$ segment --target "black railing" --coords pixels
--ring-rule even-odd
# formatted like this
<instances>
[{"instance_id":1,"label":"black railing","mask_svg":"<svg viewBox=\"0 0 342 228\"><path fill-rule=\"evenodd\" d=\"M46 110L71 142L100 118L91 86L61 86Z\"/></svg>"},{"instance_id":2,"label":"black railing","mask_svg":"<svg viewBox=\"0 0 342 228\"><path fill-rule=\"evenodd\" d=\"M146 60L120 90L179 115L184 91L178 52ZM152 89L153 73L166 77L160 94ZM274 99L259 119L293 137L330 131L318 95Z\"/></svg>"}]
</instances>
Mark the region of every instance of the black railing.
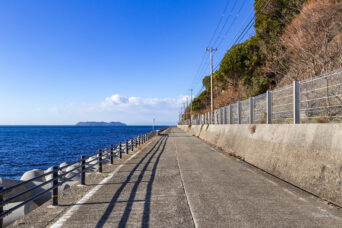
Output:
<instances>
[{"instance_id":1,"label":"black railing","mask_svg":"<svg viewBox=\"0 0 342 228\"><path fill-rule=\"evenodd\" d=\"M72 180L75 176L80 176L80 185L86 185L86 171L92 171L93 167L97 165L97 171L102 173L104 161L110 160L110 164L114 164L114 159L117 158L122 159L122 154L124 151L127 155L130 149L132 151L142 143L145 142L156 135L157 131L154 131L138 136L117 145L111 145L110 148L107 148L89 156L81 156L81 159L70 164L60 167L54 166L53 170L20 183L6 188L0 185L0 228L3 228L3 218L17 209L32 201L41 197L46 194L51 193L52 205L58 205L58 187L67 182ZM49 183L51 186L44 190L33 195L28 196L24 201L6 210L3 209L5 205L12 202L19 197L29 193L44 186L48 185ZM6 198L6 195L27 184L41 179L45 177L45 181L28 189ZM69 166L71 170L66 171ZM140 140L144 139L144 141Z\"/></svg>"}]
</instances>

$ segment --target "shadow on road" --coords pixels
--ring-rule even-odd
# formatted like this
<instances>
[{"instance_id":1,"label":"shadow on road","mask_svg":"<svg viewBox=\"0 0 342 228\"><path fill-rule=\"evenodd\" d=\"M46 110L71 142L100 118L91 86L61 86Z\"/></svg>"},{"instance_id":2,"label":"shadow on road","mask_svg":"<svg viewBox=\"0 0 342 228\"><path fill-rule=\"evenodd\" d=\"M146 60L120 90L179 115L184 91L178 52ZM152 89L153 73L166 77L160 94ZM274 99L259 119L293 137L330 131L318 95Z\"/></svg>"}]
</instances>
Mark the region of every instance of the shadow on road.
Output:
<instances>
[{"instance_id":1,"label":"shadow on road","mask_svg":"<svg viewBox=\"0 0 342 228\"><path fill-rule=\"evenodd\" d=\"M100 228L104 225L113 211L116 204L119 203L118 199L122 191L123 191L127 184L132 182L131 179L135 171L138 171L138 167L147 159L148 159L146 163L140 172L138 179L136 180L128 198L124 212L119 223L118 227L125 227L129 218L132 208L137 191L140 183L147 182L142 180L146 171L151 176L148 182L146 194L144 202L144 206L143 217L141 222L141 226L148 227L149 225L150 203L152 191L152 186L156 172L156 170L161 154L164 152L166 143L169 136L166 134L162 134L161 137L155 144L141 159L130 172L126 179L115 193L110 201L108 206L100 219L97 224L96 227ZM150 161L157 155L156 161L154 163L152 170L147 170L148 166L153 163Z\"/></svg>"}]
</instances>

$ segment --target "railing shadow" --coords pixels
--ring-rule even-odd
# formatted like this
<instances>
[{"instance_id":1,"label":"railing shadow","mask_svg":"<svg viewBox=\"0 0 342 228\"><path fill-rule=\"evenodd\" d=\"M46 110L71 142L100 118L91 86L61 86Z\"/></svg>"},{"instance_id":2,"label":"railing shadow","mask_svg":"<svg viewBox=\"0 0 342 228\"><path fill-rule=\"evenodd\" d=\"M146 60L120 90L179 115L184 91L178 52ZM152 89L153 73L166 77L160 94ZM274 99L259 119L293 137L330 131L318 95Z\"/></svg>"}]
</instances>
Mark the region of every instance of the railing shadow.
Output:
<instances>
[{"instance_id":1,"label":"railing shadow","mask_svg":"<svg viewBox=\"0 0 342 228\"><path fill-rule=\"evenodd\" d=\"M127 184L131 182L131 179L134 173L147 157L151 155L148 159L143 168L140 172L138 179L135 183L130 193L124 212L118 225L118 227L125 227L132 209L132 205L135 201L134 199L138 189L140 183L142 183L144 175L147 169L155 155L159 152L158 156L152 170L151 178L149 182L148 181L147 192L145 198L144 210L143 215L142 224L145 228L149 224L150 202L153 181L155 176L156 168L159 161L160 156L164 151L166 143L168 136L167 134L161 134L162 137L158 140L155 144L141 159L131 171L125 180L120 187L115 193L110 201L108 206L102 216L97 223L96 227L100 228L105 224L113 210L118 201L119 196L126 186ZM160 149L162 145L162 149Z\"/></svg>"}]
</instances>

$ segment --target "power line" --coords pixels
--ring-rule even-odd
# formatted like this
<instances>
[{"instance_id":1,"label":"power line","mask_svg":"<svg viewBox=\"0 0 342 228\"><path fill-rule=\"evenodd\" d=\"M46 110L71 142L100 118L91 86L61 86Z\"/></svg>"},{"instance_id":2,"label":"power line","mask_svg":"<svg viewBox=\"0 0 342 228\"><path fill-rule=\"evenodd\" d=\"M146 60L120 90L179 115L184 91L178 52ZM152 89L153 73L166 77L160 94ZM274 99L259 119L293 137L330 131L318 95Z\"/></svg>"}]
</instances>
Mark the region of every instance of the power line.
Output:
<instances>
[{"instance_id":1,"label":"power line","mask_svg":"<svg viewBox=\"0 0 342 228\"><path fill-rule=\"evenodd\" d=\"M213 45L210 46L215 46L215 45L220 37L220 33L221 35L225 27L231 16L231 14L229 14L219 33L219 34L216 38L213 44ZM237 0L235 0L234 4L231 11L233 13L234 10L236 6L237 2Z\"/></svg>"},{"instance_id":2,"label":"power line","mask_svg":"<svg viewBox=\"0 0 342 228\"><path fill-rule=\"evenodd\" d=\"M204 62L202 57L202 59L201 64L198 71L196 71L200 73L196 73L196 75L194 78L192 83L193 87L199 83L198 81L197 84L193 83L199 79L197 78L202 78L206 75L204 74L207 66L209 66L209 61L208 63L203 65L202 62ZM227 24L237 5L238 0L235 0L232 7L231 14L227 16L226 20L216 38L214 42L214 44L216 44L225 28ZM218 29L219 28L223 18L223 16L220 18L220 19L218 24L210 41L208 47L215 36L215 35ZM225 33L225 36L231 28L231 27L235 22L237 17L236 16L233 20ZM244 6L246 2L247 1L243 1L237 13L239 14ZM229 1L228 1L223 12L223 15L226 11L228 9ZM223 37L220 42L220 46L221 45L224 39Z\"/></svg>"},{"instance_id":3,"label":"power line","mask_svg":"<svg viewBox=\"0 0 342 228\"><path fill-rule=\"evenodd\" d=\"M236 35L233 40L235 39L234 43L231 45L229 45L230 48L234 46L240 42L245 36L246 34L250 29L253 25L253 22L256 17L257 16L261 13L262 13L265 8L266 8L270 1L271 0L268 0L266 4L265 5L266 0L264 0L261 7L259 9L255 14L250 20L246 26L244 28L241 33ZM218 67L222 61L222 58L221 61L216 65L214 69L217 70Z\"/></svg>"},{"instance_id":4,"label":"power line","mask_svg":"<svg viewBox=\"0 0 342 228\"><path fill-rule=\"evenodd\" d=\"M253 22L257 15L258 15L263 12L263 11L267 6L269 4L270 0L265 0L264 0L257 12L250 19L248 23L239 34L236 34L233 40L234 41L232 45L231 45L227 47L231 47L229 49L234 46L242 40L251 28L253 26ZM205 52L202 57L200 64L197 70L194 78L192 82L193 85L195 81L199 77L203 77L206 69L206 67L210 64L205 61L206 57L206 52ZM224 14L228 8L229 2L230 1L228 1L224 8L222 16L220 18L219 22L214 31L213 35L210 40L208 46L209 46L215 37L216 34L222 22L224 15ZM225 28L230 18L230 14L226 19L219 33L214 42L214 44L216 44ZM225 39L224 37L228 34L229 30L230 31L238 16L236 16L235 16L227 30L225 31L224 36L219 43L220 47ZM217 70L222 61L222 58L215 67L214 70L211 65L211 70L215 71ZM244 0L237 13L239 13L236 15L239 15L241 11L245 4ZM201 92L202 92L204 88L203 84L202 86L198 93L196 97L198 97ZM232 14L236 6L237 2L236 0L235 0L234 4L232 8ZM267 1L266 5L265 3Z\"/></svg>"},{"instance_id":5,"label":"power line","mask_svg":"<svg viewBox=\"0 0 342 228\"><path fill-rule=\"evenodd\" d=\"M240 7L238 11L233 20L228 27L228 28L225 33L219 44L217 45L218 49L222 44L225 39L225 38L230 30L231 30L232 26L234 25L236 21L239 16L242 9L245 5L246 1L243 1L243 2Z\"/></svg>"},{"instance_id":6,"label":"power line","mask_svg":"<svg viewBox=\"0 0 342 228\"><path fill-rule=\"evenodd\" d=\"M209 47L211 43L214 38L219 27L225 14L225 12L227 9L230 1L228 0L227 1L227 2L224 9L222 14L221 15L219 22L214 31L213 35L210 40L208 45Z\"/></svg>"},{"instance_id":7,"label":"power line","mask_svg":"<svg viewBox=\"0 0 342 228\"><path fill-rule=\"evenodd\" d=\"M214 38L222 22L229 5L230 0L227 0L227 2L222 13L218 23L210 40L209 39L209 44L206 46L210 46L210 45ZM204 62L206 55L207 52L204 52L202 59L198 68L195 74L194 78L192 82L192 85L194 85L194 81L197 81L198 77L202 77L203 68L204 70L206 65ZM235 0L235 1L234 8L236 4L236 2L238 0Z\"/></svg>"}]
</instances>

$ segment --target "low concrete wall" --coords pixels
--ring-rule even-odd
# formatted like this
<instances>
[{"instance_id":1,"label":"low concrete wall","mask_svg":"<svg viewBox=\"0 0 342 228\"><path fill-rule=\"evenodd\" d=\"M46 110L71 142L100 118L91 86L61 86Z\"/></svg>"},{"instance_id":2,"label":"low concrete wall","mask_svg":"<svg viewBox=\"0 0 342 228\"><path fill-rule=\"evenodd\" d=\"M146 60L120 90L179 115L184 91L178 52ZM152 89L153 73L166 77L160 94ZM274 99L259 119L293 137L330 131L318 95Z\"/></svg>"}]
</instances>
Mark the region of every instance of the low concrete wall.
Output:
<instances>
[{"instance_id":1,"label":"low concrete wall","mask_svg":"<svg viewBox=\"0 0 342 228\"><path fill-rule=\"evenodd\" d=\"M342 124L303 124L299 125L285 124L276 124L268 125L198 125L190 127L182 125L177 127L183 130L189 132L198 137L221 148L225 151L239 157L247 162L252 164L272 174L305 190L337 204L342 206Z\"/></svg>"}]
</instances>

